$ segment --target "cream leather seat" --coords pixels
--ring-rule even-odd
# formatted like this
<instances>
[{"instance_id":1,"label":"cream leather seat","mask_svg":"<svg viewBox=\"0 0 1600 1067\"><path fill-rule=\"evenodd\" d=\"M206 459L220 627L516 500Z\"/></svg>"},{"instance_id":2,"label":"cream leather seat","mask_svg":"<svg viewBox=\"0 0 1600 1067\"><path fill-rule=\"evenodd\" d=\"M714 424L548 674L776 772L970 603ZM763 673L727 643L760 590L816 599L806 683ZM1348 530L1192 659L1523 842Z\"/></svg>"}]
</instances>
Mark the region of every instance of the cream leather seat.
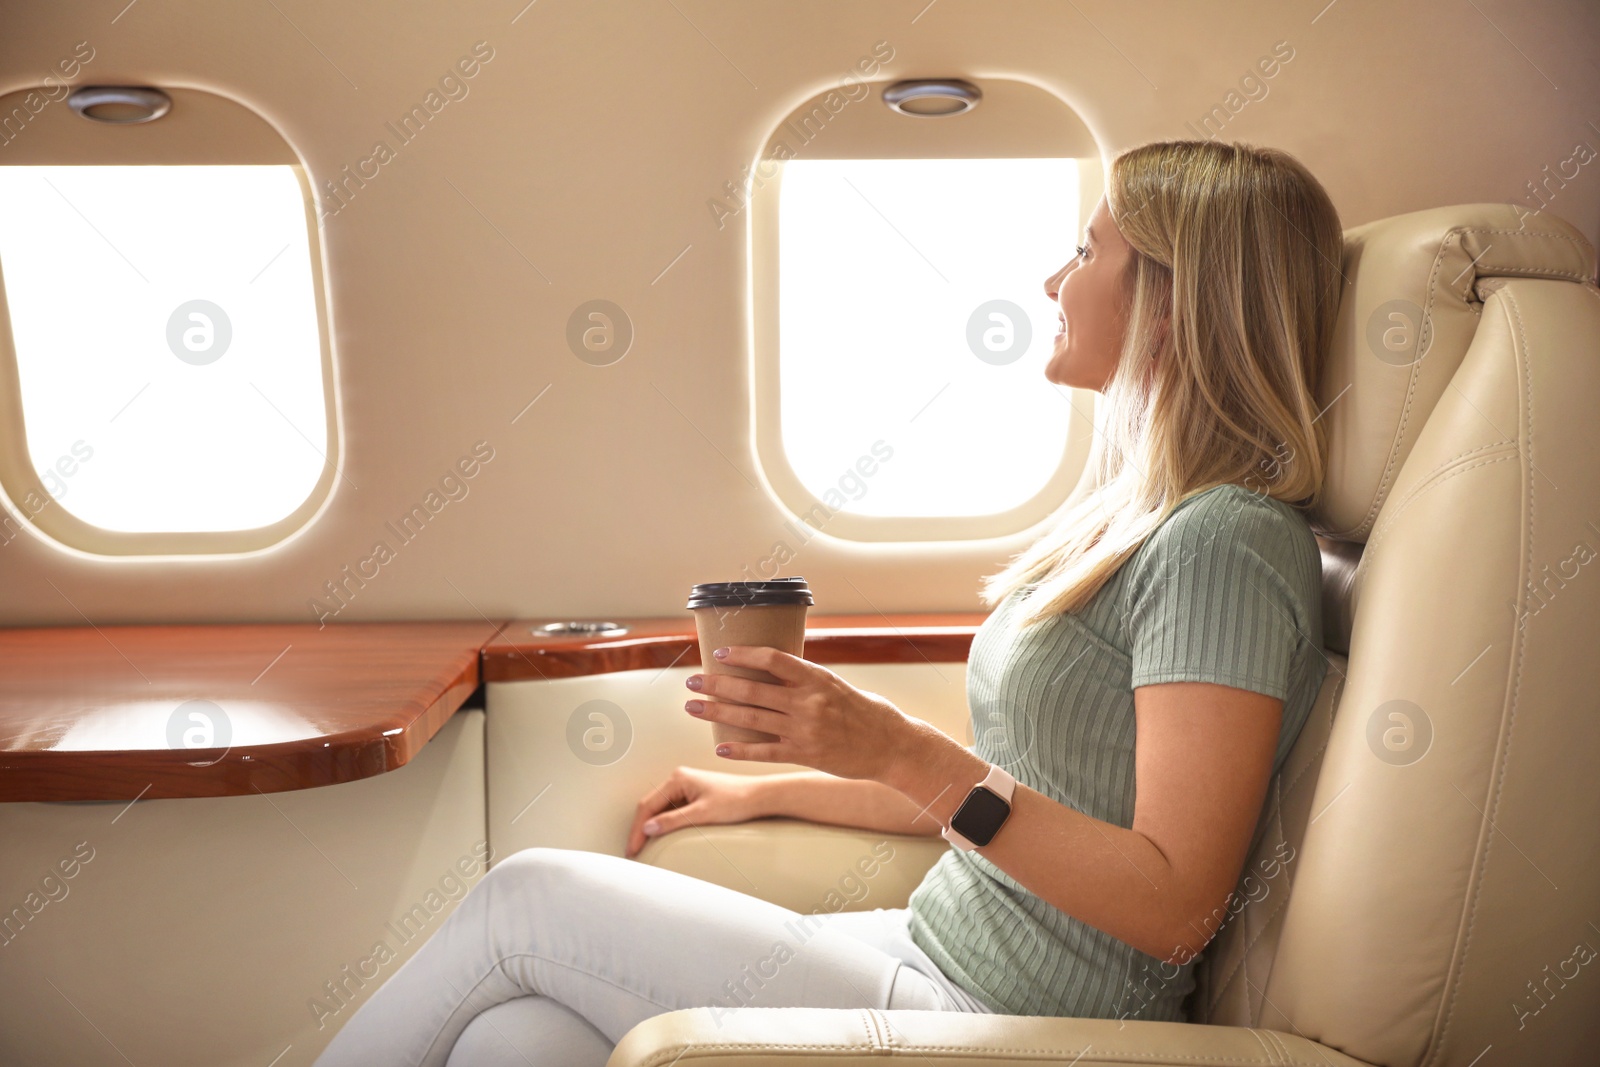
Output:
<instances>
[{"instance_id":1,"label":"cream leather seat","mask_svg":"<svg viewBox=\"0 0 1600 1067\"><path fill-rule=\"evenodd\" d=\"M1431 209L1370 223L1347 232L1346 285L1333 352L1319 388L1330 440L1328 493L1315 522L1323 548L1328 676L1317 706L1270 792L1229 918L1202 957L1186 1023L894 1011L748 1008L716 1024L704 1008L670 1012L642 1022L619 1043L610 1065L863 1063L886 1054L934 1062L1104 1064L1565 1065L1600 1061L1600 892L1600 562L1600 303L1593 246L1561 219L1494 203ZM775 902L810 910L842 869L887 835L775 819L656 839L639 858L749 891L748 877ZM888 836L897 853L860 907L897 907L947 845L939 839Z\"/></svg>"}]
</instances>

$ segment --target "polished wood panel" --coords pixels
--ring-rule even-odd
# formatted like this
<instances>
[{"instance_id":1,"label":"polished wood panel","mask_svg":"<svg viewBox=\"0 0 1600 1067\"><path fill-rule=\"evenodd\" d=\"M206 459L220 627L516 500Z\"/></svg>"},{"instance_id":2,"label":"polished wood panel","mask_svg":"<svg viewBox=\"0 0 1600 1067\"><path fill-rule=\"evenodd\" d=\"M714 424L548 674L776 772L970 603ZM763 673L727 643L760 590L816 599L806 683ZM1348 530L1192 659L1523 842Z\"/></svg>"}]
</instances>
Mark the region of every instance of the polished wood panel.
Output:
<instances>
[{"instance_id":1,"label":"polished wood panel","mask_svg":"<svg viewBox=\"0 0 1600 1067\"><path fill-rule=\"evenodd\" d=\"M550 619L492 622L306 624L74 627L0 630L0 802L157 799L267 793L350 782L398 768L414 756L481 682L560 678L638 669L701 665L692 616L615 620L628 631L620 635L552 635L536 632ZM984 613L810 616L805 657L822 664L964 661Z\"/></svg>"},{"instance_id":2,"label":"polished wood panel","mask_svg":"<svg viewBox=\"0 0 1600 1067\"><path fill-rule=\"evenodd\" d=\"M404 622L383 623L69 627L0 630L0 801L121 800L269 793L352 781L399 768L412 758L480 684L480 651L502 626L497 622Z\"/></svg>"},{"instance_id":3,"label":"polished wood panel","mask_svg":"<svg viewBox=\"0 0 1600 1067\"><path fill-rule=\"evenodd\" d=\"M639 669L697 666L701 663L693 615L610 620L628 628L624 635L548 635L539 628L555 619L514 620L483 651L483 675L486 682L552 679ZM966 660L974 633L988 615L981 613L808 616L804 658L823 664L921 662L957 662Z\"/></svg>"}]
</instances>

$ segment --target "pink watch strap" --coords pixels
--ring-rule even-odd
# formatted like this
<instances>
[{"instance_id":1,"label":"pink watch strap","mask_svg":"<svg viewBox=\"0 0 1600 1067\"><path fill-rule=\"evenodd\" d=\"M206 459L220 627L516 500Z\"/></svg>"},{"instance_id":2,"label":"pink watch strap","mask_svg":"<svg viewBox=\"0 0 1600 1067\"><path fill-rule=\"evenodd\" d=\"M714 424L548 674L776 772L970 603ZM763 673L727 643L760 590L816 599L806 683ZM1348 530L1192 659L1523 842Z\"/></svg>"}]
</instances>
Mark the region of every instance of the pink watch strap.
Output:
<instances>
[{"instance_id":1,"label":"pink watch strap","mask_svg":"<svg viewBox=\"0 0 1600 1067\"><path fill-rule=\"evenodd\" d=\"M981 786L990 790L1010 804L1014 795L1015 779L1011 774L996 764L991 763L985 777L974 788ZM960 848L970 851L979 847L957 831L951 826L946 826L941 829L941 837Z\"/></svg>"}]
</instances>

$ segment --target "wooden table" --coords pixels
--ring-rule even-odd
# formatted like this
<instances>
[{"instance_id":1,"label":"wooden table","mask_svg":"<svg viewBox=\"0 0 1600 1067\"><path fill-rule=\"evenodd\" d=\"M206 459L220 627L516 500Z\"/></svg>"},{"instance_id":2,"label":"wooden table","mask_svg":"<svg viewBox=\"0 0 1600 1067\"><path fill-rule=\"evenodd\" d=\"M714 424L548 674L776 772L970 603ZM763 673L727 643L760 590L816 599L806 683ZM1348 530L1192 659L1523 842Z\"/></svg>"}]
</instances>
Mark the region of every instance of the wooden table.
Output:
<instances>
[{"instance_id":1,"label":"wooden table","mask_svg":"<svg viewBox=\"0 0 1600 1067\"><path fill-rule=\"evenodd\" d=\"M123 800L267 793L348 782L396 769L410 760L480 684L480 649L502 627L499 622L399 622L383 623L68 627L0 630L0 801Z\"/></svg>"}]
</instances>

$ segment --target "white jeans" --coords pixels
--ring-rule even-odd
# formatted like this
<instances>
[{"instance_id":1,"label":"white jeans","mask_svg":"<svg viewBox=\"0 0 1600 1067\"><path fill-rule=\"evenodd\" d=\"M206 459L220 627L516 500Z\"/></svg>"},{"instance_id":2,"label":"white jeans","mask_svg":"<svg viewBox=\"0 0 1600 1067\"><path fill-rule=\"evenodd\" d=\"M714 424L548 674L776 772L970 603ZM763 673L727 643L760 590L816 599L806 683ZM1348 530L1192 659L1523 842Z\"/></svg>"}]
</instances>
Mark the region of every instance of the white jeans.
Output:
<instances>
[{"instance_id":1,"label":"white jeans","mask_svg":"<svg viewBox=\"0 0 1600 1067\"><path fill-rule=\"evenodd\" d=\"M744 893L630 859L586 851L539 847L516 852L491 868L429 940L350 1018L316 1062L316 1067L425 1065L429 1067L571 1067L604 1065L619 1038L645 1018L681 1008L712 1007L720 1020L745 1007L864 1007L993 1013L991 1008L946 978L906 934L907 908L805 915Z\"/></svg>"}]
</instances>

